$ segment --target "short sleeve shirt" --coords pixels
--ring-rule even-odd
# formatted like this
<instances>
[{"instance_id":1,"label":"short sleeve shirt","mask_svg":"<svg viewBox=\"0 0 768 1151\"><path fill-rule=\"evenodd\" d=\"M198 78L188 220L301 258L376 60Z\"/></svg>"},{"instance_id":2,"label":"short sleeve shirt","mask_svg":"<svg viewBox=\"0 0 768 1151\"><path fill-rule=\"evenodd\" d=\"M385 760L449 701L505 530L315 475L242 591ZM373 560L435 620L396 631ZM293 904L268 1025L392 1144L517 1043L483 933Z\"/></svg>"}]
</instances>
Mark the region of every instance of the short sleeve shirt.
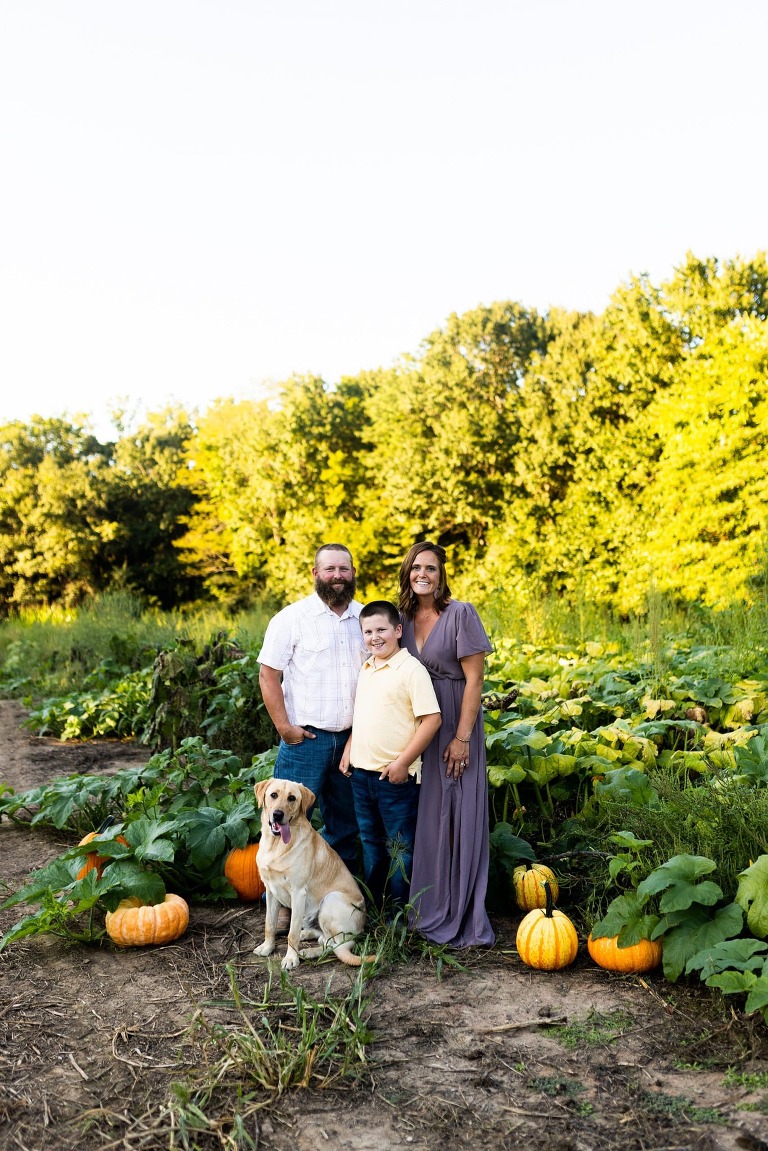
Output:
<instances>
[{"instance_id":1,"label":"short sleeve shirt","mask_svg":"<svg viewBox=\"0 0 768 1151\"><path fill-rule=\"evenodd\" d=\"M351 728L357 679L367 652L363 645L359 616L362 605L353 600L340 617L314 593L308 597L286 607L276 614L268 624L258 662L283 673L283 690L288 719L293 724L314 726L326 731L343 731Z\"/></svg>"},{"instance_id":2,"label":"short sleeve shirt","mask_svg":"<svg viewBox=\"0 0 768 1151\"><path fill-rule=\"evenodd\" d=\"M350 760L353 768L379 772L405 749L418 728L420 717L441 711L427 669L406 650L401 648L382 664L375 666L373 658L364 662L360 675L355 703ZM420 756L409 768L409 773L420 780L421 762Z\"/></svg>"}]
</instances>

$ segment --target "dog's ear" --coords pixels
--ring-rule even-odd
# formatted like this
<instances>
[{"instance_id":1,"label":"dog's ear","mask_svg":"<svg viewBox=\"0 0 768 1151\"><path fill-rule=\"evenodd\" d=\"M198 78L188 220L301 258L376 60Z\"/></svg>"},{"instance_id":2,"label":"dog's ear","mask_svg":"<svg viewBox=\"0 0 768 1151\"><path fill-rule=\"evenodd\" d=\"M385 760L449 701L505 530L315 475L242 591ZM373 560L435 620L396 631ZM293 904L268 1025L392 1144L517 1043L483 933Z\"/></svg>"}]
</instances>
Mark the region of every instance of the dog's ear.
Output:
<instances>
[{"instance_id":1,"label":"dog's ear","mask_svg":"<svg viewBox=\"0 0 768 1151\"><path fill-rule=\"evenodd\" d=\"M301 789L301 805L300 810L303 815L306 815L314 802L316 798L315 794L308 788L304 785L299 785Z\"/></svg>"},{"instance_id":2,"label":"dog's ear","mask_svg":"<svg viewBox=\"0 0 768 1151\"><path fill-rule=\"evenodd\" d=\"M254 787L254 792L258 806L263 809L266 792L273 780L269 779L257 783Z\"/></svg>"}]
</instances>

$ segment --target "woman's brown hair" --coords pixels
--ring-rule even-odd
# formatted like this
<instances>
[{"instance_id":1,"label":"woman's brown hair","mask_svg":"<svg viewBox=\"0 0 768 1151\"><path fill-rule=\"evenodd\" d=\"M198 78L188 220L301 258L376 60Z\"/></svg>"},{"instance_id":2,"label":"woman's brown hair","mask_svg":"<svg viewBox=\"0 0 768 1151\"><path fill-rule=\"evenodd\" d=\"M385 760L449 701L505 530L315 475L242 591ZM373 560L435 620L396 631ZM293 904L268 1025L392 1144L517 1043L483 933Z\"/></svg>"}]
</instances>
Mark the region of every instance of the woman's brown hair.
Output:
<instances>
[{"instance_id":1,"label":"woman's brown hair","mask_svg":"<svg viewBox=\"0 0 768 1151\"><path fill-rule=\"evenodd\" d=\"M430 541L421 541L416 543L410 548L402 562L399 573L400 596L398 606L401 613L408 619L413 619L418 604L418 600L410 585L410 574L412 566L418 555L426 551L432 551L438 560L439 576L439 581L437 590L435 594L435 605L439 613L444 610L451 597L450 589L447 581L446 570L447 553L443 547Z\"/></svg>"}]
</instances>

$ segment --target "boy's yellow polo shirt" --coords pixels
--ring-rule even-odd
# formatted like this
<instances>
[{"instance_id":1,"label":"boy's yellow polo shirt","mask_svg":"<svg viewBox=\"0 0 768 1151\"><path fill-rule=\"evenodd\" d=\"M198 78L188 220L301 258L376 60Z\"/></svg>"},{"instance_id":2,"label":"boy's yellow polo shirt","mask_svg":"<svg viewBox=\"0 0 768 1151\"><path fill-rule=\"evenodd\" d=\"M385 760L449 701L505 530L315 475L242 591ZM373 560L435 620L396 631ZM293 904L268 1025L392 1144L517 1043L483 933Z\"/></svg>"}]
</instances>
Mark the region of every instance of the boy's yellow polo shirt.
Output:
<instances>
[{"instance_id":1,"label":"boy's yellow polo shirt","mask_svg":"<svg viewBox=\"0 0 768 1151\"><path fill-rule=\"evenodd\" d=\"M388 659L374 667L374 660L372 656L362 665L356 691L350 757L351 765L357 769L380 771L395 759L407 746L416 731L420 717L441 711L427 669L405 649L401 648ZM420 756L408 769L420 782L421 762Z\"/></svg>"}]
</instances>

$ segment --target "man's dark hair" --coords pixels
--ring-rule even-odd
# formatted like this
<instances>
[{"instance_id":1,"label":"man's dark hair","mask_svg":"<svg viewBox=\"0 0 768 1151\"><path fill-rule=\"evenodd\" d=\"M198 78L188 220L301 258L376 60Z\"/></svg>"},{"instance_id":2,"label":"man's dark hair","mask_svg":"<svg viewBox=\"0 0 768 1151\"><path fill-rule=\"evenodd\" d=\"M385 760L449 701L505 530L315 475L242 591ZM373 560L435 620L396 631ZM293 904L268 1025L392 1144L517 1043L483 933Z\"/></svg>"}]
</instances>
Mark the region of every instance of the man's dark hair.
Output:
<instances>
[{"instance_id":1,"label":"man's dark hair","mask_svg":"<svg viewBox=\"0 0 768 1151\"><path fill-rule=\"evenodd\" d=\"M383 600L377 600L367 603L361 610L359 619L361 620L368 618L374 615L384 615L393 627L400 626L401 620L397 609L391 602Z\"/></svg>"}]
</instances>

